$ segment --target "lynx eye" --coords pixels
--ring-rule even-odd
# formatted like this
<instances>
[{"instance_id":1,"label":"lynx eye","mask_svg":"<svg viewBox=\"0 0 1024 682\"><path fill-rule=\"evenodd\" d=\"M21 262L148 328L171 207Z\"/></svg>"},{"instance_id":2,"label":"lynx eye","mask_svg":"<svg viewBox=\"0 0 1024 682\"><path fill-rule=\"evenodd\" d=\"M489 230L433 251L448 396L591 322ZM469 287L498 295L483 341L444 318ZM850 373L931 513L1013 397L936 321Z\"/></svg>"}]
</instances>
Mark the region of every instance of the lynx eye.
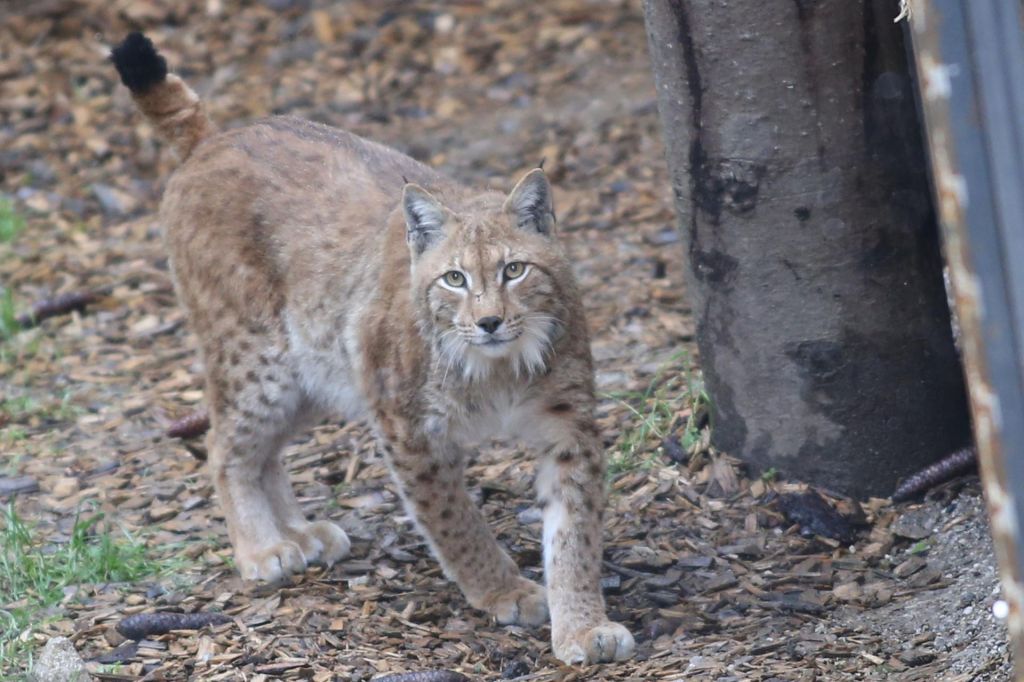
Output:
<instances>
[{"instance_id":1,"label":"lynx eye","mask_svg":"<svg viewBox=\"0 0 1024 682\"><path fill-rule=\"evenodd\" d=\"M443 275L444 282L451 287L460 288L465 286L466 282L465 275L461 272L453 270L448 272Z\"/></svg>"},{"instance_id":2,"label":"lynx eye","mask_svg":"<svg viewBox=\"0 0 1024 682\"><path fill-rule=\"evenodd\" d=\"M525 264L521 262L513 262L506 265L503 272L506 281L516 279L522 276L525 272Z\"/></svg>"}]
</instances>

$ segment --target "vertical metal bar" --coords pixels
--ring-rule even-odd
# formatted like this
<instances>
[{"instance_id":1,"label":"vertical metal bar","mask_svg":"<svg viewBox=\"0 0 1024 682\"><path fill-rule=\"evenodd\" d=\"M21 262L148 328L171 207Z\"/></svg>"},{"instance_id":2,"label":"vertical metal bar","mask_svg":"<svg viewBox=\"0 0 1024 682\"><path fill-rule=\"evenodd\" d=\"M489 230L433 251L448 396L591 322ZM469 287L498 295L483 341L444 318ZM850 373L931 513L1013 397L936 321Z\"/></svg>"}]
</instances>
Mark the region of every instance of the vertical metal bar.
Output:
<instances>
[{"instance_id":1,"label":"vertical metal bar","mask_svg":"<svg viewBox=\"0 0 1024 682\"><path fill-rule=\"evenodd\" d=\"M1018 0L915 0L911 24L937 204L958 315L975 432L995 548L1000 568L1003 597L1009 606L1008 621L1018 680L1024 680L1024 511L1024 92L1024 41Z\"/></svg>"}]
</instances>

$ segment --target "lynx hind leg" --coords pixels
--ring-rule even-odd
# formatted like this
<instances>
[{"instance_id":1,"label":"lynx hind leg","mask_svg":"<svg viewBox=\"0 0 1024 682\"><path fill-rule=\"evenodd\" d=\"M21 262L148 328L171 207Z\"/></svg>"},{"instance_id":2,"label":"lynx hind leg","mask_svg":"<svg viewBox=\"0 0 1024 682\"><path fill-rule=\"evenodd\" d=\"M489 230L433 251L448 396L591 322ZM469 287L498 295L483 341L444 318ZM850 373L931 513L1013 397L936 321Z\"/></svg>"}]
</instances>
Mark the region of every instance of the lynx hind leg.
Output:
<instances>
[{"instance_id":1,"label":"lynx hind leg","mask_svg":"<svg viewBox=\"0 0 1024 682\"><path fill-rule=\"evenodd\" d=\"M209 438L209 467L225 518L238 569L243 579L275 581L288 574L305 570L307 560L298 544L285 538L278 528L275 511L262 488L262 476L267 460L277 457L283 438L279 430L275 432L271 424L231 411L211 413L211 430Z\"/></svg>"},{"instance_id":2,"label":"lynx hind leg","mask_svg":"<svg viewBox=\"0 0 1024 682\"><path fill-rule=\"evenodd\" d=\"M279 456L268 459L262 481L263 489L274 510L278 528L282 535L299 546L308 562L330 566L349 554L351 545L348 536L340 527L329 521L307 521L303 515L282 460Z\"/></svg>"},{"instance_id":3,"label":"lynx hind leg","mask_svg":"<svg viewBox=\"0 0 1024 682\"><path fill-rule=\"evenodd\" d=\"M348 538L332 524L305 522L280 458L282 448L295 429L301 395L292 371L285 363L285 353L266 339L236 341L227 338L220 347L220 353L207 353L209 398L211 409L211 431L209 436L210 470L225 515L237 565L243 579L276 581L289 574L300 572L313 560L333 561L348 552ZM263 348L263 352L251 352L251 348Z\"/></svg>"}]
</instances>

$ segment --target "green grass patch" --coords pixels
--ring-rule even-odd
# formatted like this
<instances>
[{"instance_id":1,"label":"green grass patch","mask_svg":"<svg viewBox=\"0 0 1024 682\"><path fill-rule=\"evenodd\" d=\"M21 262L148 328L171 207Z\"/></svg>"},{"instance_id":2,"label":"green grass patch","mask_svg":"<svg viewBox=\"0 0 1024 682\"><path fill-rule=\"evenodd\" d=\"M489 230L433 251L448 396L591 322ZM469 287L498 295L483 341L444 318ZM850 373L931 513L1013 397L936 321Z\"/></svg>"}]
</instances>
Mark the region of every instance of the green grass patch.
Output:
<instances>
[{"instance_id":1,"label":"green grass patch","mask_svg":"<svg viewBox=\"0 0 1024 682\"><path fill-rule=\"evenodd\" d=\"M20 331L21 327L17 320L17 315L12 291L8 288L4 288L0 294L0 340L8 340Z\"/></svg>"},{"instance_id":2,"label":"green grass patch","mask_svg":"<svg viewBox=\"0 0 1024 682\"><path fill-rule=\"evenodd\" d=\"M9 428L0 429L0 442L7 444L11 444L28 439L28 433L21 427L14 426Z\"/></svg>"},{"instance_id":3,"label":"green grass patch","mask_svg":"<svg viewBox=\"0 0 1024 682\"><path fill-rule=\"evenodd\" d=\"M40 403L29 396L21 396L10 398L0 401L0 422L25 425L33 422L56 423L73 421L83 412L83 408L73 403L73 394L69 391L65 391L59 400L51 400L45 403Z\"/></svg>"},{"instance_id":4,"label":"green grass patch","mask_svg":"<svg viewBox=\"0 0 1024 682\"><path fill-rule=\"evenodd\" d=\"M0 414L8 421L17 422L26 418L38 409L37 403L30 396L21 396L17 397L0 400Z\"/></svg>"},{"instance_id":5,"label":"green grass patch","mask_svg":"<svg viewBox=\"0 0 1024 682\"><path fill-rule=\"evenodd\" d=\"M76 419L84 412L83 408L73 403L73 395L71 391L65 389L59 402L50 406L50 407L43 411L42 416L45 420L64 422L72 421Z\"/></svg>"},{"instance_id":6,"label":"green grass patch","mask_svg":"<svg viewBox=\"0 0 1024 682\"><path fill-rule=\"evenodd\" d=\"M613 393L605 395L628 408L635 418L634 423L623 431L608 459L608 472L611 477L641 467L648 467L654 465L657 449L665 439L671 436L677 437L682 448L688 451L701 440L702 424L709 408L710 402L701 377L693 368L687 353L679 352L657 371L646 389L642 391Z\"/></svg>"},{"instance_id":7,"label":"green grass patch","mask_svg":"<svg viewBox=\"0 0 1024 682\"><path fill-rule=\"evenodd\" d=\"M0 668L0 679L6 679L30 667L33 641L30 635L34 628L55 614L55 609L66 599L66 588L82 585L136 582L144 578L163 574L172 570L181 562L151 557L143 543L108 521L102 513L80 513L76 516L70 538L55 544L37 535L32 527L19 516L10 501L0 515Z\"/></svg>"},{"instance_id":8,"label":"green grass patch","mask_svg":"<svg viewBox=\"0 0 1024 682\"><path fill-rule=\"evenodd\" d=\"M0 243L8 243L14 241L17 237L25 228L25 219L15 209L11 200L0 199Z\"/></svg>"}]
</instances>

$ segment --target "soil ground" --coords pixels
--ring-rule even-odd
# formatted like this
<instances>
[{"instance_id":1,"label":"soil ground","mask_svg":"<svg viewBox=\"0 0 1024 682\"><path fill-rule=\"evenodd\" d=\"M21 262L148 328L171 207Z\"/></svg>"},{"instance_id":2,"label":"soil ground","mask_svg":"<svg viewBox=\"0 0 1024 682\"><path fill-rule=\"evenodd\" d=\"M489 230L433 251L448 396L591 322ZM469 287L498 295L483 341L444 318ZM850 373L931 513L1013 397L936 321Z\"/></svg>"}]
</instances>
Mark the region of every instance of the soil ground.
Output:
<instances>
[{"instance_id":1,"label":"soil ground","mask_svg":"<svg viewBox=\"0 0 1024 682\"><path fill-rule=\"evenodd\" d=\"M59 551L82 514L105 514L91 534L127 532L141 543L153 569L148 577L67 585L58 604L36 613L15 639L30 651L55 635L69 635L98 678L113 680L368 680L382 673L445 669L479 680L1007 680L1009 676L1004 626L991 615L998 586L976 481L947 486L922 505L832 500L867 523L854 546L803 534L778 510L777 498L801 487L771 478L750 478L709 448L700 420L698 361L684 286L639 3L572 0L427 3L192 0L43 0L9 3L0 13L0 190L28 225L0 249L0 279L17 311L56 293L102 288L103 298L89 308L4 337L0 359L2 485L17 490L12 509L31 523L44 553ZM365 426L327 423L290 445L286 456L306 512L337 520L354 539L354 556L329 570L315 569L283 586L246 586L232 569L224 526L199 459L201 444L164 437L167 424L202 404L201 367L172 291L153 213L175 161L139 116L103 54L129 30L142 28L154 39L174 68L204 96L214 119L230 127L276 112L305 116L388 143L469 183L503 189L543 158L554 182L561 229L586 296L602 400L599 415L611 462L604 571L610 613L638 635L637 657L614 667L564 667L550 654L549 631L497 626L468 606L439 569L403 513ZM529 576L539 577L539 528L531 497L532 457L512 448L498 448L481 454L468 476L501 540ZM155 610L227 612L233 622L202 631L174 632L127 644L113 626L128 614ZM0 613L32 606L32 595L12 603L0 593ZM0 678L17 677L23 658L0 670Z\"/></svg>"}]
</instances>

